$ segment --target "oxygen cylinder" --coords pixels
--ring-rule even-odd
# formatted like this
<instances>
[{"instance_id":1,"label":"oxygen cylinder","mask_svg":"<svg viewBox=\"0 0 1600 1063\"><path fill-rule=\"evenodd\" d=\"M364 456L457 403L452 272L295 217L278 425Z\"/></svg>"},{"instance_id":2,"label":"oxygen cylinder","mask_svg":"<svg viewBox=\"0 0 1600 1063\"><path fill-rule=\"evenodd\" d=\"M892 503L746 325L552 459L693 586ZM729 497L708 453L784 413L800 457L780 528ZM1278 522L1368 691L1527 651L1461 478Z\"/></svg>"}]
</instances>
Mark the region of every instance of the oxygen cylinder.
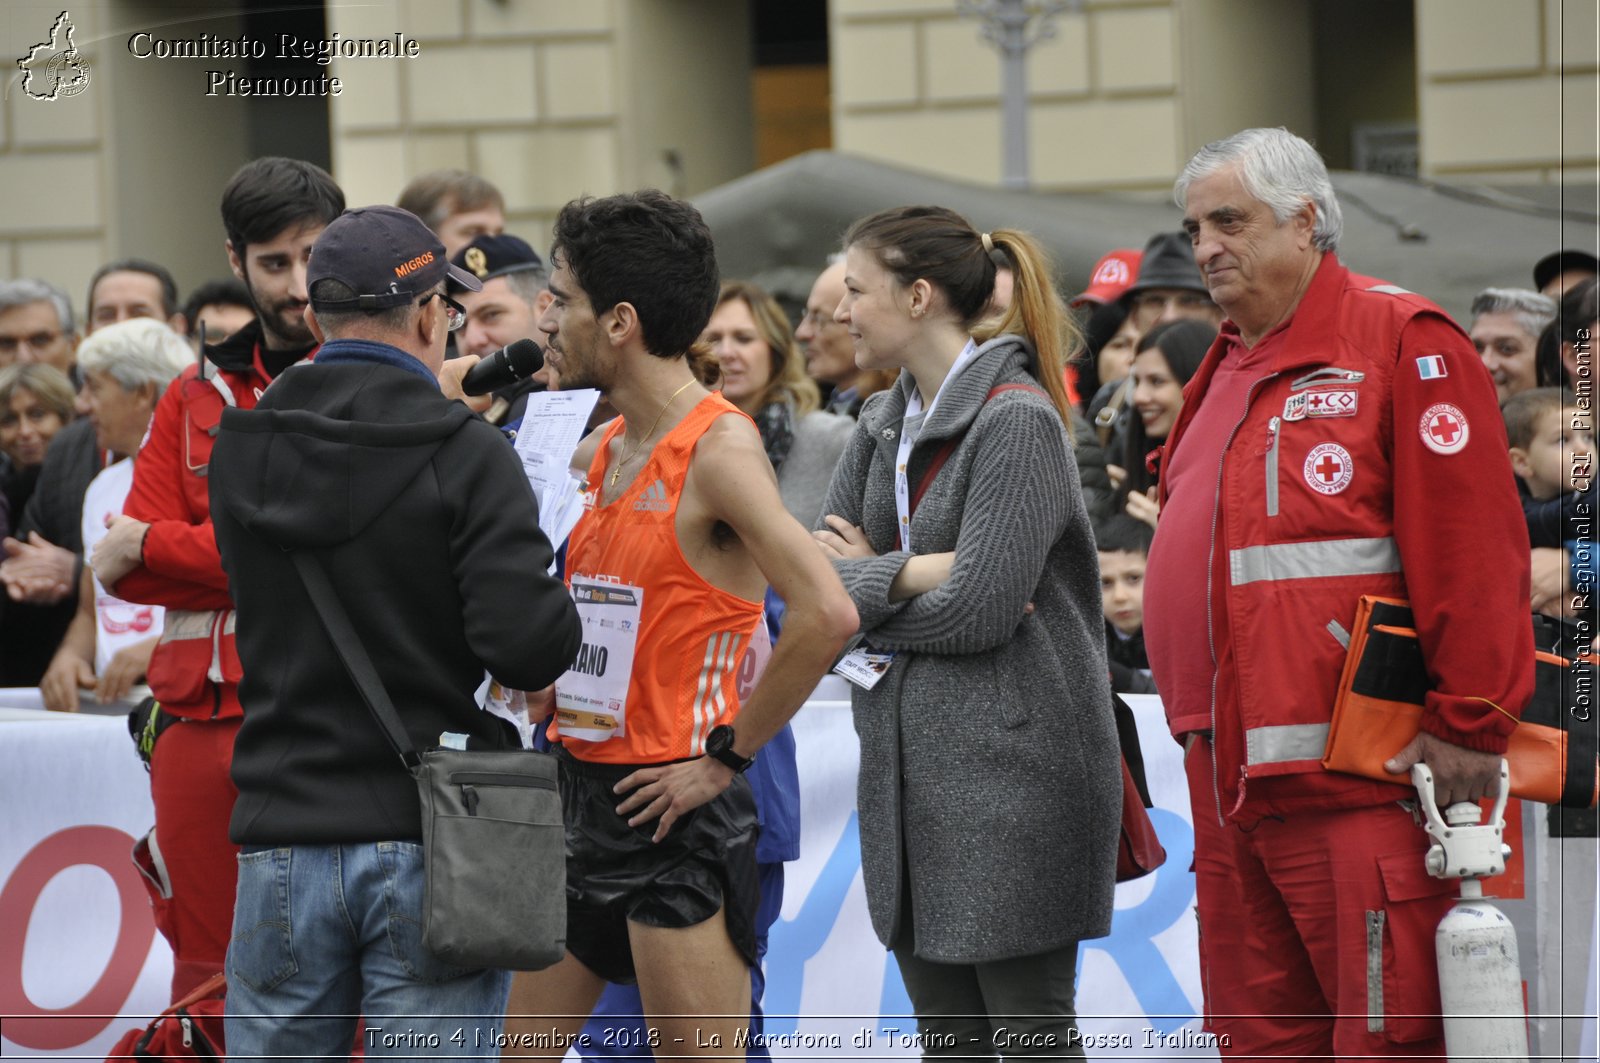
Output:
<instances>
[{"instance_id":1,"label":"oxygen cylinder","mask_svg":"<svg viewBox=\"0 0 1600 1063\"><path fill-rule=\"evenodd\" d=\"M1505 915L1481 896L1481 884L1475 879L1462 880L1462 897L1440 922L1435 938L1446 1047L1452 1059L1499 1060L1526 1060L1529 1053L1515 929Z\"/></svg>"},{"instance_id":2,"label":"oxygen cylinder","mask_svg":"<svg viewBox=\"0 0 1600 1063\"><path fill-rule=\"evenodd\" d=\"M1426 855L1427 870L1436 878L1460 878L1460 899L1442 919L1436 931L1436 951L1446 1049L1451 1061L1500 1061L1504 1063L1526 1063L1529 1053L1515 929L1505 915L1483 897L1481 878L1502 873L1511 850L1503 844L1504 812L1509 790L1508 767L1502 759L1499 793L1488 823L1479 825L1480 809L1473 803L1452 804L1441 817L1434 798L1432 774L1423 763L1413 766L1413 781L1417 788L1428 831L1435 843Z\"/></svg>"}]
</instances>

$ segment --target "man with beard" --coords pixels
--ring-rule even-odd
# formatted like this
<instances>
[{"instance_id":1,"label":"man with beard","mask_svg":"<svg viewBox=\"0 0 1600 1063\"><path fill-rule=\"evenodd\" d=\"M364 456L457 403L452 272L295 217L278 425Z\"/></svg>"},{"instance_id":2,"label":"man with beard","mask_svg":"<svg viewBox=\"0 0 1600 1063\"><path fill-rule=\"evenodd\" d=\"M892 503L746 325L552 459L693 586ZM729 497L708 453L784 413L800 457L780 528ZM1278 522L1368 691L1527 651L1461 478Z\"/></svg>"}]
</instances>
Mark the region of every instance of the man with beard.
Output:
<instances>
[{"instance_id":1,"label":"man with beard","mask_svg":"<svg viewBox=\"0 0 1600 1063\"><path fill-rule=\"evenodd\" d=\"M581 444L572 467L587 476L585 512L569 538L566 573L586 631L577 666L557 680L551 738L559 738L567 845L568 956L545 971L517 975L506 1028L516 1045L524 1035L561 1033L545 1043L570 1045L607 981L640 984L650 1047L689 1055L746 1055L737 1033L749 1012L757 904L756 811L744 769L803 702L858 624L855 610L833 570L784 508L756 427L734 405L700 384L686 357L710 318L720 287L710 232L694 207L657 191L568 203L556 220L550 289L556 299L538 322L563 388L596 387L622 415ZM788 603L784 632L756 686L740 704L737 667L759 622L767 583Z\"/></svg>"},{"instance_id":2,"label":"man with beard","mask_svg":"<svg viewBox=\"0 0 1600 1063\"><path fill-rule=\"evenodd\" d=\"M224 190L221 207L230 264L255 303L256 319L222 342L205 348L203 360L172 383L157 406L123 511L93 552L92 564L102 583L122 600L166 607L165 628L150 662L148 680L162 715L176 721L156 742L150 765L156 828L140 846L161 927L174 949L174 998L221 970L231 931L237 849L228 840L229 819L237 793L228 774L241 712L237 689L241 671L235 645L233 604L213 533L208 497L208 462L224 408L251 409L277 374L313 353L316 344L305 320L307 260L316 237L344 209L344 194L324 170L303 161L268 156L244 165Z\"/></svg>"}]
</instances>

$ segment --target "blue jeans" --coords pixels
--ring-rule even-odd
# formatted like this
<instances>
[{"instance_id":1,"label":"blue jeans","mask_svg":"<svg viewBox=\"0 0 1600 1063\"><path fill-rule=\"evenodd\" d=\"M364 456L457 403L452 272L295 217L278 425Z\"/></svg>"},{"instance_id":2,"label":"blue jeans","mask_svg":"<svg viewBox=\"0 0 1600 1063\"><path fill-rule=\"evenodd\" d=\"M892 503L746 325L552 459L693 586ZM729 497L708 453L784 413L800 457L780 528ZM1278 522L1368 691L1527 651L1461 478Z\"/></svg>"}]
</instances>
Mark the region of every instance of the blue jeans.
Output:
<instances>
[{"instance_id":1,"label":"blue jeans","mask_svg":"<svg viewBox=\"0 0 1600 1063\"><path fill-rule=\"evenodd\" d=\"M507 971L459 968L436 959L422 944L423 856L420 843L377 842L341 845L306 845L241 852L232 939L227 954L226 1038L229 1058L347 1058L358 1040L368 1057L415 1058L446 1056L494 1058L510 985Z\"/></svg>"}]
</instances>

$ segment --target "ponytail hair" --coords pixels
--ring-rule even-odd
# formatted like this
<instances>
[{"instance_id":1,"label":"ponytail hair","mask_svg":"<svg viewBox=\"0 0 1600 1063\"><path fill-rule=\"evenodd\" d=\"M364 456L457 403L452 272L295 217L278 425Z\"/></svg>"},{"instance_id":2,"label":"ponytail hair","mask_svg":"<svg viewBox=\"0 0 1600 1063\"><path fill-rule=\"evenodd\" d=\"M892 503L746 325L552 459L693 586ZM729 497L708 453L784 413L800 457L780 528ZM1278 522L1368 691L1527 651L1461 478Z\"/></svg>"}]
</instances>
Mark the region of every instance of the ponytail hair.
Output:
<instances>
[{"instance_id":1,"label":"ponytail hair","mask_svg":"<svg viewBox=\"0 0 1600 1063\"><path fill-rule=\"evenodd\" d=\"M1067 425L1072 417L1063 378L1065 351L1076 344L1076 330L1052 281L1049 256L1029 234L1008 228L980 234L964 217L944 207L911 206L885 210L855 222L845 234L844 246L866 249L904 287L924 278L939 289L964 328L981 343L1007 332L1019 334L1030 343L1036 356L1032 372ZM998 267L1003 264L1013 269L1015 278L1012 305L997 322L989 318Z\"/></svg>"},{"instance_id":2,"label":"ponytail hair","mask_svg":"<svg viewBox=\"0 0 1600 1063\"><path fill-rule=\"evenodd\" d=\"M1064 424L1072 424L1071 404L1066 391L1064 376L1067 354L1082 345L1079 330L1053 283L1050 257L1041 245L1027 233L1011 229L999 229L987 234L998 254L1004 254L1014 274L1013 299L1002 317L979 324L974 336L980 343L1004 333L1020 334L1031 343L1035 353L1034 374L1060 414Z\"/></svg>"}]
</instances>

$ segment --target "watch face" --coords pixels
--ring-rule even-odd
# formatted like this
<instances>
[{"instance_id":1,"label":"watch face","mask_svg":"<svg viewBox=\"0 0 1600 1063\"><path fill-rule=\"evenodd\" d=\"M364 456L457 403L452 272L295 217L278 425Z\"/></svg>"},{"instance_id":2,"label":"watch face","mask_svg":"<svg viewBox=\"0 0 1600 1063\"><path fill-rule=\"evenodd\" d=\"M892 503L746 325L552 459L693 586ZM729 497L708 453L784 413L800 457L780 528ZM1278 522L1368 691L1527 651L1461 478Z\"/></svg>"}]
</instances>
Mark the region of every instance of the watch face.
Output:
<instances>
[{"instance_id":1,"label":"watch face","mask_svg":"<svg viewBox=\"0 0 1600 1063\"><path fill-rule=\"evenodd\" d=\"M739 755L731 748L735 736L733 727L729 725L718 725L708 734L706 744L706 753L738 772L749 766L750 760Z\"/></svg>"}]
</instances>

